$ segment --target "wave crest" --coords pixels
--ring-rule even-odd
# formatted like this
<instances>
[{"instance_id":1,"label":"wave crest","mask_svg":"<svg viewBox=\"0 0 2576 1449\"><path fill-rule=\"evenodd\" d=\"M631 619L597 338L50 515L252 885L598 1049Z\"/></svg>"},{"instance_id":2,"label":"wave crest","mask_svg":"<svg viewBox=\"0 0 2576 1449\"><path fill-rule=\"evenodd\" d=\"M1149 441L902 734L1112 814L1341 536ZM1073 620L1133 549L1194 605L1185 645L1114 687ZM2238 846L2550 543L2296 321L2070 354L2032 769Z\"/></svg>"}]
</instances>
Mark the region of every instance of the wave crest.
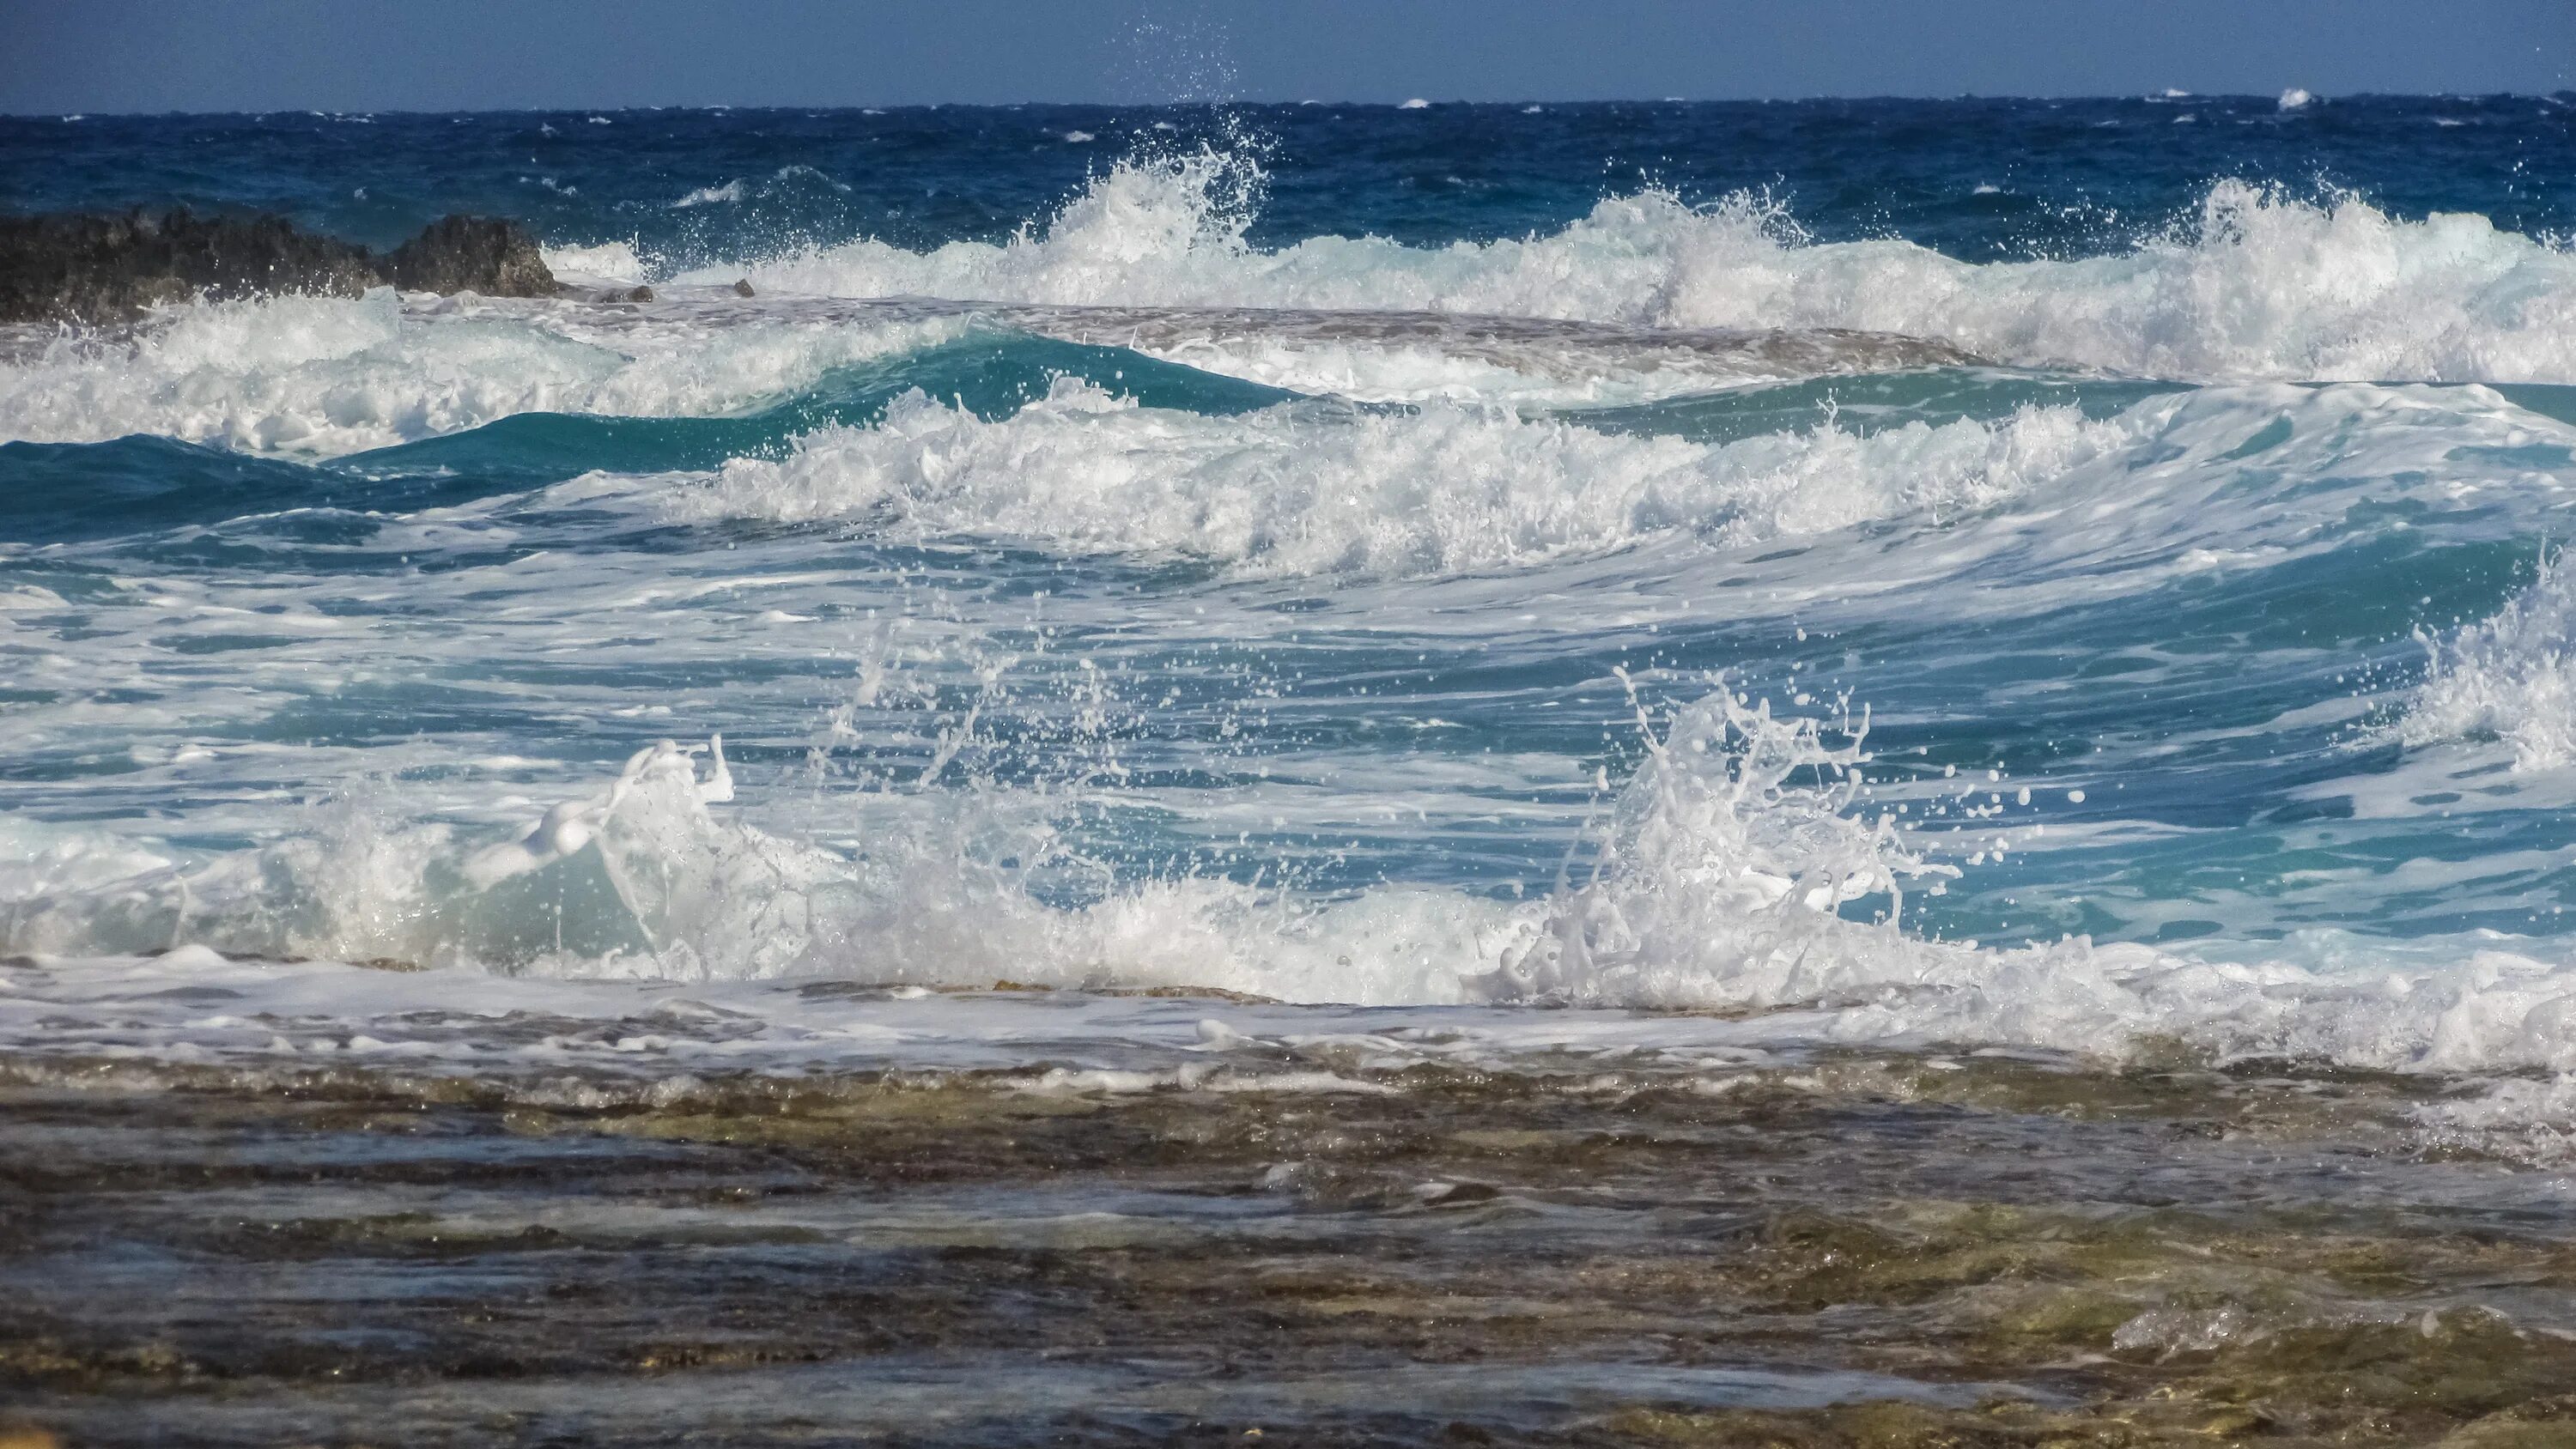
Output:
<instances>
[{"instance_id":1,"label":"wave crest","mask_svg":"<svg viewBox=\"0 0 2576 1449\"><path fill-rule=\"evenodd\" d=\"M0 365L0 438L91 443L141 432L246 450L335 455L457 432L520 413L553 412L632 416L717 415L809 386L830 369L960 335L968 324L955 317L854 326L792 319L709 330L684 317L625 316L564 305L449 299L425 311L405 308L389 288L360 299L285 297L178 307L126 338L68 337Z\"/></svg>"},{"instance_id":2,"label":"wave crest","mask_svg":"<svg viewBox=\"0 0 2576 1449\"><path fill-rule=\"evenodd\" d=\"M783 522L859 517L917 534L1028 537L1079 552L1165 552L1205 557L1253 574L1436 574L1503 566L1689 533L1736 545L1904 514L1980 508L2114 449L2124 433L2067 408L2028 408L2001 423L1910 424L1863 437L1828 424L1720 445L1601 432L1572 424L1439 403L1409 413L1331 412L1293 403L1227 419L1141 407L1069 377L1015 415L991 422L913 392L893 405L879 427L809 433L782 459L742 458L668 491L659 505L682 520L748 516Z\"/></svg>"},{"instance_id":3,"label":"wave crest","mask_svg":"<svg viewBox=\"0 0 2576 1449\"><path fill-rule=\"evenodd\" d=\"M642 771L587 847L485 893L460 888L469 845L440 826L388 830L361 809L341 806L290 845L198 862L102 837L0 836L0 947L12 952L135 954L170 949L175 970L205 958L204 945L264 957L327 956L568 976L698 980L817 978L929 986L1208 987L1301 1002L1452 1004L1541 1001L1776 1013L1742 1032L1743 1041L2014 1045L2113 1058L2178 1042L2216 1059L2277 1058L2446 1074L2576 1067L2576 966L2440 942L2313 965L2196 960L2080 939L2010 950L1926 939L1897 928L1901 883L1931 874L1897 828L1854 813L1853 775L1869 764L1856 732L1838 745L1816 721L1775 718L1722 690L1677 713L1617 801L1595 872L1545 899L1513 903L1428 887L1380 886L1343 899L1317 899L1213 877L1162 878L1113 885L1087 905L1049 905L989 847L998 832L1020 857L1060 850L1044 797L985 791L929 792L857 857L774 836L713 807L722 796L680 769Z\"/></svg>"},{"instance_id":4,"label":"wave crest","mask_svg":"<svg viewBox=\"0 0 2576 1449\"><path fill-rule=\"evenodd\" d=\"M2311 202L2235 179L2214 183L2192 222L2116 256L1970 265L1901 239L1815 243L1775 199L1745 192L1699 207L1658 189L1602 199L1589 214L1551 235L1416 248L1377 238L1314 237L1270 251L1246 242L1259 168L1229 152L1192 155L1120 162L1040 227L998 245L960 241L921 253L870 240L799 251L748 268L763 289L843 296L917 295L1018 303L1463 312L1661 327L1855 330L1933 337L1999 360L2191 379L2569 381L2576 369L2576 257L2468 214L2435 214L2417 222L2393 217L2354 195ZM696 281L731 281L732 265L691 275Z\"/></svg>"}]
</instances>

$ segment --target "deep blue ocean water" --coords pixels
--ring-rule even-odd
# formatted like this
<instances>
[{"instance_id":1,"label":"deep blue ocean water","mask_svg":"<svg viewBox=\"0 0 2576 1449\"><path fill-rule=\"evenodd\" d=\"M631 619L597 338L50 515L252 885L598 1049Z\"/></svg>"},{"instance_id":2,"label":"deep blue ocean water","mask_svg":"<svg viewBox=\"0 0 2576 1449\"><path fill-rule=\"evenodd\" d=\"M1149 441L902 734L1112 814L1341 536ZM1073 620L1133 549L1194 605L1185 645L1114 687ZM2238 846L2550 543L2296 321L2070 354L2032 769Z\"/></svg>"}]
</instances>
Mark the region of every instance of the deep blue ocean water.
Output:
<instances>
[{"instance_id":1,"label":"deep blue ocean water","mask_svg":"<svg viewBox=\"0 0 2576 1449\"><path fill-rule=\"evenodd\" d=\"M19 211L171 204L272 210L369 245L392 246L446 211L469 209L518 218L563 242L623 240L687 260L737 258L799 242L836 243L866 236L918 251L960 238L996 243L1052 212L1117 159L1207 140L1260 157L1268 182L1248 239L1269 248L1320 235L1374 235L1421 247L1555 232L1602 199L1654 184L1698 204L1748 190L1770 193L1816 241L1902 237L1970 262L2101 254L2191 222L2215 179L2284 186L2305 199L2348 189L2397 216L2466 210L2526 236L2560 237L2576 219L2576 189L2565 164L2576 134L2576 101L2516 96L2351 98L2285 113L2270 96L2136 99L1438 105L1410 113L1380 106L902 108L884 112L775 110L151 117L0 117L0 193ZM674 207L688 193L741 180L748 193L721 210Z\"/></svg>"},{"instance_id":2,"label":"deep blue ocean water","mask_svg":"<svg viewBox=\"0 0 2576 1449\"><path fill-rule=\"evenodd\" d=\"M493 976L1210 986L1310 1003L1781 1007L1791 1034L2099 1050L2170 1037L2214 1053L2472 1073L2575 1067L2575 598L2552 563L2576 479L2576 102L2547 98L2172 98L2090 101L22 118L0 121L0 206L261 208L380 247L458 209L525 221L574 290L560 301L292 298L180 308L111 333L20 329L0 372L0 951L65 960L387 960ZM226 1019L134 1024L135 1040L261 1051ZM373 974L297 985L364 1019Z\"/></svg>"}]
</instances>

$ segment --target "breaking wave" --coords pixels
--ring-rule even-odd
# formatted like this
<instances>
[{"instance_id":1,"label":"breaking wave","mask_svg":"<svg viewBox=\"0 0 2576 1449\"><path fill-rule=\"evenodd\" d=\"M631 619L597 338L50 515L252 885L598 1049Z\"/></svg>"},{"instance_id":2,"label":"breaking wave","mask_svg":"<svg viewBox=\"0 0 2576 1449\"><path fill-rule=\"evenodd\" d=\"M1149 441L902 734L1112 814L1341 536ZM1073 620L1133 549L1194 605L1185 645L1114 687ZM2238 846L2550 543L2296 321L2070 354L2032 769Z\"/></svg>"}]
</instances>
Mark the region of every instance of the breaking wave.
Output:
<instances>
[{"instance_id":1,"label":"breaking wave","mask_svg":"<svg viewBox=\"0 0 2576 1449\"><path fill-rule=\"evenodd\" d=\"M521 413L554 412L634 416L702 416L728 413L808 387L830 369L956 337L966 324L956 317L862 327L786 319L709 329L685 317L617 313L577 306L449 299L428 310L407 309L388 288L361 299L286 297L176 307L129 337L75 334L0 363L0 437L49 442L99 441L141 432L246 450L333 455L453 433Z\"/></svg>"},{"instance_id":2,"label":"breaking wave","mask_svg":"<svg viewBox=\"0 0 2576 1449\"><path fill-rule=\"evenodd\" d=\"M1407 413L1319 412L1295 403L1229 419L1140 407L1083 380L1061 379L1047 397L995 422L914 393L894 404L879 427L809 433L783 459L741 458L668 491L661 505L675 518L868 519L896 533L1030 537L1076 551L1168 552L1218 560L1257 574L1439 574L1529 562L1681 532L1737 545L1905 513L1977 509L2106 455L2125 435L2070 408L2030 408L2001 423L1910 424L1864 437L1829 425L1711 447L1671 437L1615 435L1567 423L1438 403Z\"/></svg>"},{"instance_id":3,"label":"breaking wave","mask_svg":"<svg viewBox=\"0 0 2576 1449\"><path fill-rule=\"evenodd\" d=\"M1699 207L1657 189L1605 199L1563 231L1516 240L1415 248L1376 238L1319 236L1269 251L1247 241L1260 174L1248 157L1211 151L1119 163L1040 226L999 245L961 240L922 253L871 240L793 252L746 268L761 288L849 297L915 295L1031 303L1455 312L1585 320L1651 327L1862 330L1936 338L1996 360L2185 379L2576 381L2576 256L2464 213L2401 220L2352 195L2310 202L2235 179L2213 184L2192 221L2121 254L2066 261L1966 264L1906 240L1813 243L1780 204L1747 193ZM745 268L729 263L683 279L726 283Z\"/></svg>"},{"instance_id":4,"label":"breaking wave","mask_svg":"<svg viewBox=\"0 0 2576 1449\"><path fill-rule=\"evenodd\" d=\"M512 839L480 842L422 826L390 833L346 805L317 833L260 855L191 862L94 837L16 835L0 872L0 941L9 951L88 955L205 946L268 957L326 956L542 975L710 981L818 977L899 985L1213 988L1292 1001L1423 1005L1532 1002L1773 1012L1778 1041L2032 1046L2112 1058L2177 1042L2221 1060L2281 1058L2384 1070L2475 1072L2576 1067L2576 968L2501 951L2381 956L2367 969L2198 961L2080 938L2006 950L1924 938L1903 924L1908 891L1958 874L1922 858L1891 815L1867 808L1860 787L1872 766L1866 718L1782 718L1721 682L1716 692L1661 719L1639 711L1649 757L1618 795L1590 869L1540 899L1513 902L1418 886L1322 898L1197 876L1124 884L1087 904L1049 905L1030 889L1029 859L1049 849L1042 801L944 798L857 857L794 842L729 817L729 790L670 745L638 755L584 835L541 848L562 810ZM623 946L581 956L542 936L544 908L582 899L585 874L603 883L583 935L623 934ZM525 872L488 872L476 864L505 847L528 855ZM493 958L512 910L527 912L510 954ZM994 830L1014 838L1010 865L989 848Z\"/></svg>"},{"instance_id":5,"label":"breaking wave","mask_svg":"<svg viewBox=\"0 0 2576 1449\"><path fill-rule=\"evenodd\" d=\"M1394 412L1295 402L1225 417L1143 406L1081 379L1061 378L1047 396L993 419L915 393L895 401L877 426L809 432L777 457L737 457L713 472L638 481L597 475L567 486L572 496L642 490L656 512L675 520L851 521L892 539L1009 538L1066 553L1172 555L1215 562L1245 576L1353 575L1417 577L1523 566L1680 537L1731 549L1902 519L1940 527L2022 512L2028 519L1952 545L1942 567L1957 572L1986 550L2012 550L2022 566L1990 587L2085 575L2091 588L2111 587L2116 559L2191 571L2317 545L2311 513L2274 506L2281 493L2354 500L2420 495L2429 507L2535 506L2549 495L2523 450L2562 446L2568 430L2493 395L2368 386L2211 388L2147 398L2097 420L2074 405L2019 405L2000 417L1855 429L1836 418L1724 442L1603 430L1580 422L1442 402Z\"/></svg>"}]
</instances>

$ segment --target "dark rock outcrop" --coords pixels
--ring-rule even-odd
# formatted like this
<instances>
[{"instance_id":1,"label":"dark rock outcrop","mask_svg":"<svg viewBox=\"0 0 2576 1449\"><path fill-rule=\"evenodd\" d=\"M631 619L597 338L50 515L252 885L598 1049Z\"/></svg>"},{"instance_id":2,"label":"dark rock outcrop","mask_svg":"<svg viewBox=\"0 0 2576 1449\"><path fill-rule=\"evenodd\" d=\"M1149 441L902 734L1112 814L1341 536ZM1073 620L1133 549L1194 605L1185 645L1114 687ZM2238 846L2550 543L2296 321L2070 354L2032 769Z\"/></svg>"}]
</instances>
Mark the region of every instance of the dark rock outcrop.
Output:
<instances>
[{"instance_id":1,"label":"dark rock outcrop","mask_svg":"<svg viewBox=\"0 0 2576 1449\"><path fill-rule=\"evenodd\" d=\"M288 293L351 296L389 282L403 289L508 296L552 296L558 290L532 236L512 222L464 216L446 217L382 259L361 246L300 230L281 216L199 216L183 208L158 213L140 210L120 215L68 214L0 217L0 323L58 321L109 323L131 320L152 306L202 297L215 300Z\"/></svg>"},{"instance_id":2,"label":"dark rock outcrop","mask_svg":"<svg viewBox=\"0 0 2576 1449\"><path fill-rule=\"evenodd\" d=\"M161 214L139 211L122 216L60 215L0 218L0 321L63 320L105 322L128 319L149 306L201 296L220 299L281 291L353 296L381 282L366 248L300 231L281 217L201 218L183 209Z\"/></svg>"},{"instance_id":3,"label":"dark rock outcrop","mask_svg":"<svg viewBox=\"0 0 2576 1449\"><path fill-rule=\"evenodd\" d=\"M498 219L452 214L430 225L418 236L393 251L383 262L383 274L401 290L451 293L470 290L486 296L534 297L555 295L556 284L533 237L514 223Z\"/></svg>"}]
</instances>

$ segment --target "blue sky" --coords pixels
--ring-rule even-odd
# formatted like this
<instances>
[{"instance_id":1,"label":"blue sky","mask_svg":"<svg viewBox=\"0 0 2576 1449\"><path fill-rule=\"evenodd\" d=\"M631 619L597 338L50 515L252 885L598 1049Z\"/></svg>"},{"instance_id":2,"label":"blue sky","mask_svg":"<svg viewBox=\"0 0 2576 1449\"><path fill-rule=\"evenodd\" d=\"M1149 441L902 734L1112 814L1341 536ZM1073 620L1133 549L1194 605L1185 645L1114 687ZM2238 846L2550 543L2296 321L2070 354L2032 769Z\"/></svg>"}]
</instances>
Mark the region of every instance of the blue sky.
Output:
<instances>
[{"instance_id":1,"label":"blue sky","mask_svg":"<svg viewBox=\"0 0 2576 1449\"><path fill-rule=\"evenodd\" d=\"M1050 101L1738 98L1831 95L2122 95L2176 87L2203 93L2552 91L2576 88L2576 0L1514 0L914 0L730 0L0 0L0 111L363 110L713 105L873 105Z\"/></svg>"}]
</instances>

